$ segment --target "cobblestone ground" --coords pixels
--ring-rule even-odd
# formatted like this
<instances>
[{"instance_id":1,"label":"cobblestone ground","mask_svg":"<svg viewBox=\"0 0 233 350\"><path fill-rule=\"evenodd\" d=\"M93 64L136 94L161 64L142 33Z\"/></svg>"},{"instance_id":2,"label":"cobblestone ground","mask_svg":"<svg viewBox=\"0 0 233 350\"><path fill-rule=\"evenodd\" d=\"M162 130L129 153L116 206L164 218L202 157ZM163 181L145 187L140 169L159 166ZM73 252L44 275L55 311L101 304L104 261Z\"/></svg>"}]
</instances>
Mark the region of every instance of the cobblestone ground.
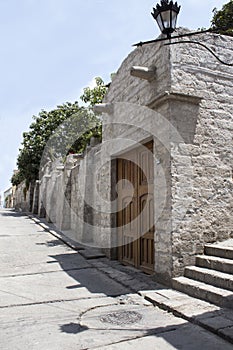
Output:
<instances>
[{"instance_id":1,"label":"cobblestone ground","mask_svg":"<svg viewBox=\"0 0 233 350\"><path fill-rule=\"evenodd\" d=\"M104 258L87 260L46 231L25 215L9 210L0 210L0 350L23 350L98 349L163 349L201 349L233 349L232 345L203 329L187 322L153 306L137 294L137 290L152 290L159 287L151 278L131 268L125 267L116 262L111 262Z\"/></svg>"}]
</instances>

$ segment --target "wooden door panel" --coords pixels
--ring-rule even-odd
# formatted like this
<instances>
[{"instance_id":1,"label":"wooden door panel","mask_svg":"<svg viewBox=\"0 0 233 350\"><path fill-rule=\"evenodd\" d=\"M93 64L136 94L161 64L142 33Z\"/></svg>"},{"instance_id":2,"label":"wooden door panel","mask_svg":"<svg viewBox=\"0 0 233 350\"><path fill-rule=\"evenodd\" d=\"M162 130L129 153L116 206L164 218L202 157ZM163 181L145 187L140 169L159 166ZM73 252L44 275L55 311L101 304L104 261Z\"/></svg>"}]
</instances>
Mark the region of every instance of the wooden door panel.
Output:
<instances>
[{"instance_id":1,"label":"wooden door panel","mask_svg":"<svg viewBox=\"0 0 233 350\"><path fill-rule=\"evenodd\" d=\"M122 159L118 159L118 183L117 187L118 197L118 232L120 249L119 250L119 260L126 264L129 264L141 269L147 273L153 273L154 263L154 212L153 193L154 189L153 184L153 143L151 142L123 155Z\"/></svg>"},{"instance_id":2,"label":"wooden door panel","mask_svg":"<svg viewBox=\"0 0 233 350\"><path fill-rule=\"evenodd\" d=\"M140 164L141 169L140 173L138 191L138 197L140 212L140 237L139 241L140 253L140 268L144 271L148 273L153 273L154 267L154 198L153 194L154 188L154 177L153 154L153 143L151 142L146 144L139 154ZM147 150L144 150L146 146Z\"/></svg>"},{"instance_id":3,"label":"wooden door panel","mask_svg":"<svg viewBox=\"0 0 233 350\"><path fill-rule=\"evenodd\" d=\"M117 187L118 197L118 230L121 249L119 251L119 259L123 262L135 266L137 263L137 257L135 240L137 240L137 226L135 223L134 218L136 217L137 209L137 198L136 194L137 190L135 187L136 174L135 165L136 160L135 157L136 156L134 152L129 152L124 155L124 159L118 159L118 183Z\"/></svg>"}]
</instances>

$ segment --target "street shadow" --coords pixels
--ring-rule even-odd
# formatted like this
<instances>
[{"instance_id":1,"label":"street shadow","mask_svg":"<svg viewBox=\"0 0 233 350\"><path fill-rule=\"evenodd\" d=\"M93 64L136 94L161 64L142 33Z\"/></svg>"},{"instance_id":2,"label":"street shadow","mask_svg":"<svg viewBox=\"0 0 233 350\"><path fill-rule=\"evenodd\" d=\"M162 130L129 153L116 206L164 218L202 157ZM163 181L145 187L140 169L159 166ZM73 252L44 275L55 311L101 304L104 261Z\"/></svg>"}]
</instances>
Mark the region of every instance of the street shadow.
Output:
<instances>
[{"instance_id":1,"label":"street shadow","mask_svg":"<svg viewBox=\"0 0 233 350\"><path fill-rule=\"evenodd\" d=\"M93 326L89 326L85 325L85 319L82 320L83 326L78 323L71 323L60 326L61 333L62 332L76 335L86 331L86 339L90 338L88 332L90 332L90 336L93 337L93 332L99 332L98 343L94 344L99 348L112 345L113 346L118 344L120 350L124 349L126 344L132 347L144 349L148 346L151 350L153 345L155 349L198 350L202 348L209 350L217 350L221 349L228 350L232 350L233 346L231 343L215 334L211 334L208 330L201 327L199 325L184 321L180 324L172 324L165 326L158 326L146 328L145 324L142 324L143 320L132 325L115 325L110 323L101 325L100 319L104 316L101 313L101 316L95 315L92 320ZM160 323L166 323L166 319L163 317ZM156 317L160 317L159 313ZM149 321L153 324L153 320ZM101 339L101 334L104 337Z\"/></svg>"},{"instance_id":2,"label":"street shadow","mask_svg":"<svg viewBox=\"0 0 233 350\"><path fill-rule=\"evenodd\" d=\"M70 274L69 270L72 269L80 270L81 269L90 268L90 264L79 254L76 252L70 252L66 254L52 255L48 255L48 257L53 259L54 260L49 260L48 259L47 264L59 264L63 271L67 273L68 274Z\"/></svg>"},{"instance_id":3,"label":"street shadow","mask_svg":"<svg viewBox=\"0 0 233 350\"><path fill-rule=\"evenodd\" d=\"M125 331L130 332L139 332L139 333L143 332L143 336L158 335L159 333L164 334L162 333L174 331L180 326L174 325L172 325L164 327L160 327L150 328L146 330L142 330L139 326L134 328L135 327L129 327L126 325L121 327L117 327L113 325L112 326L109 324L105 326L98 326L99 322L98 318L97 316L96 322L96 326L94 327L89 327L85 325L80 325L80 323L73 323L73 322L60 326L60 328L61 332L71 334L77 334L86 331L90 330L99 331L106 331L106 330L110 331L125 332ZM85 319L84 322L85 324Z\"/></svg>"},{"instance_id":4,"label":"street shadow","mask_svg":"<svg viewBox=\"0 0 233 350\"><path fill-rule=\"evenodd\" d=\"M82 326L78 323L74 323L70 322L72 323L65 324L61 326L60 325L60 329L62 333L73 334L77 334L85 331L89 329L88 327L84 326Z\"/></svg>"},{"instance_id":5,"label":"street shadow","mask_svg":"<svg viewBox=\"0 0 233 350\"><path fill-rule=\"evenodd\" d=\"M36 243L36 245L43 246L51 247L64 246L64 243L57 239L55 239L53 240L41 243Z\"/></svg>"}]
</instances>

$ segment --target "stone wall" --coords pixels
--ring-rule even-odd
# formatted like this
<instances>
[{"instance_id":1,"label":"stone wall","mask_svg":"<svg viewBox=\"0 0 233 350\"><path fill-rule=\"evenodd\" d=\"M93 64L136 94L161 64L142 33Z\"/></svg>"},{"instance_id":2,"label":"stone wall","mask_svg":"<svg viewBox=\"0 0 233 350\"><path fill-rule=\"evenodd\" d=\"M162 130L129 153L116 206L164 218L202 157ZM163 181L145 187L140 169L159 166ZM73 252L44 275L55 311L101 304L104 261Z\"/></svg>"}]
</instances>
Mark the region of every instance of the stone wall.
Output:
<instances>
[{"instance_id":1,"label":"stone wall","mask_svg":"<svg viewBox=\"0 0 233 350\"><path fill-rule=\"evenodd\" d=\"M30 205L30 195L27 187L25 182L21 182L17 187L15 194L15 208L16 210L25 211L29 211Z\"/></svg>"},{"instance_id":2,"label":"stone wall","mask_svg":"<svg viewBox=\"0 0 233 350\"><path fill-rule=\"evenodd\" d=\"M34 198L32 209L33 213L39 215L39 217L44 218L49 222L53 223L58 229L71 238L81 243L93 246L103 247L102 243L101 230L102 216L97 188L96 175L100 166L100 160L99 155L100 146L96 140L92 139L90 144L83 154L79 154L69 155L64 163L60 158L53 162L48 162L41 171L41 179L35 183Z\"/></svg>"},{"instance_id":3,"label":"stone wall","mask_svg":"<svg viewBox=\"0 0 233 350\"><path fill-rule=\"evenodd\" d=\"M204 244L224 240L233 236L232 201L232 176L233 160L232 151L233 108L232 97L233 89L232 68L219 63L208 51L195 44L181 44L168 47L164 47L160 42L138 48L123 62L111 86L105 102L114 104L114 113L105 116L105 123L114 123L125 121L134 125L138 113L136 109L142 113L141 126L145 130L152 121L147 117L148 111L142 111L142 106L146 106L164 117L168 122L158 123L154 129L150 126L154 142L155 166L155 190L154 194L155 202L155 270L157 277L164 281L169 281L171 277L181 274L185 266L193 263L196 254L203 253ZM212 34L198 35L198 40L208 45L225 61L233 60L233 38ZM130 76L130 70L132 66L156 67L156 78L150 82ZM121 130L118 126L119 132L114 133L114 128L107 124L104 135L104 142L109 136L115 138L128 135L131 139L136 139L126 130ZM134 111L128 107L126 103L133 103L136 107ZM164 183L166 187L166 198L162 195ZM144 141L141 131L138 140ZM119 102L122 107L119 114ZM162 214L160 210L161 204L163 208ZM155 132L157 126L159 133ZM153 117L159 119L158 115Z\"/></svg>"},{"instance_id":4,"label":"stone wall","mask_svg":"<svg viewBox=\"0 0 233 350\"><path fill-rule=\"evenodd\" d=\"M180 44L171 50L172 72L172 84L171 88L177 92L183 92L200 97L199 112L192 121L194 114L192 110L187 111L185 118L179 121L179 125L187 124L187 132L191 132L191 139L180 147L173 147L172 152L172 184L173 194L172 198L173 222L173 270L175 275L181 274L184 266L193 262L196 254L202 253L204 244L224 240L233 236L233 219L232 214L233 210L232 194L233 184L232 180L233 158L232 150L233 144L233 105L232 101L233 89L233 67L226 66L217 61L210 53L198 45L184 45ZM198 36L200 41L206 44L225 62L233 61L233 39L229 37L211 34ZM184 217L180 221L178 208L188 196L190 202ZM190 177L190 185L185 192L183 184L183 176ZM172 122L176 120L180 109L173 109ZM187 156L191 159L191 165L187 168L185 160Z\"/></svg>"}]
</instances>

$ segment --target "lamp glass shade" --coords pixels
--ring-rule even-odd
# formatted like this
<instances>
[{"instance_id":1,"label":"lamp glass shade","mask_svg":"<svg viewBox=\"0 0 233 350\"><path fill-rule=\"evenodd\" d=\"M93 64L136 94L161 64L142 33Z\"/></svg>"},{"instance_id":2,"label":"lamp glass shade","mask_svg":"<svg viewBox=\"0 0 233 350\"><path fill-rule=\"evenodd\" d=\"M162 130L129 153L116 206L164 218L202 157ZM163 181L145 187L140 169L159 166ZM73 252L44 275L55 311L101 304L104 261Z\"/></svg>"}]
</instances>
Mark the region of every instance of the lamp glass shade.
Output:
<instances>
[{"instance_id":1,"label":"lamp glass shade","mask_svg":"<svg viewBox=\"0 0 233 350\"><path fill-rule=\"evenodd\" d=\"M171 12L172 20L171 26L174 30L176 27L178 13L176 11L173 11Z\"/></svg>"},{"instance_id":2,"label":"lamp glass shade","mask_svg":"<svg viewBox=\"0 0 233 350\"><path fill-rule=\"evenodd\" d=\"M156 19L156 20L161 32L163 33L164 31L164 27L163 20L161 14L159 14Z\"/></svg>"},{"instance_id":3,"label":"lamp glass shade","mask_svg":"<svg viewBox=\"0 0 233 350\"><path fill-rule=\"evenodd\" d=\"M172 0L171 1L167 0L161 0L161 5L157 4L156 8L153 8L152 16L153 16L157 23L162 33L167 35L169 38L171 34L176 29L177 17L180 10L180 6L177 5L177 1L175 4Z\"/></svg>"},{"instance_id":4,"label":"lamp glass shade","mask_svg":"<svg viewBox=\"0 0 233 350\"><path fill-rule=\"evenodd\" d=\"M161 12L161 14L163 25L163 29L166 29L171 28L171 12L172 11L169 10Z\"/></svg>"}]
</instances>

